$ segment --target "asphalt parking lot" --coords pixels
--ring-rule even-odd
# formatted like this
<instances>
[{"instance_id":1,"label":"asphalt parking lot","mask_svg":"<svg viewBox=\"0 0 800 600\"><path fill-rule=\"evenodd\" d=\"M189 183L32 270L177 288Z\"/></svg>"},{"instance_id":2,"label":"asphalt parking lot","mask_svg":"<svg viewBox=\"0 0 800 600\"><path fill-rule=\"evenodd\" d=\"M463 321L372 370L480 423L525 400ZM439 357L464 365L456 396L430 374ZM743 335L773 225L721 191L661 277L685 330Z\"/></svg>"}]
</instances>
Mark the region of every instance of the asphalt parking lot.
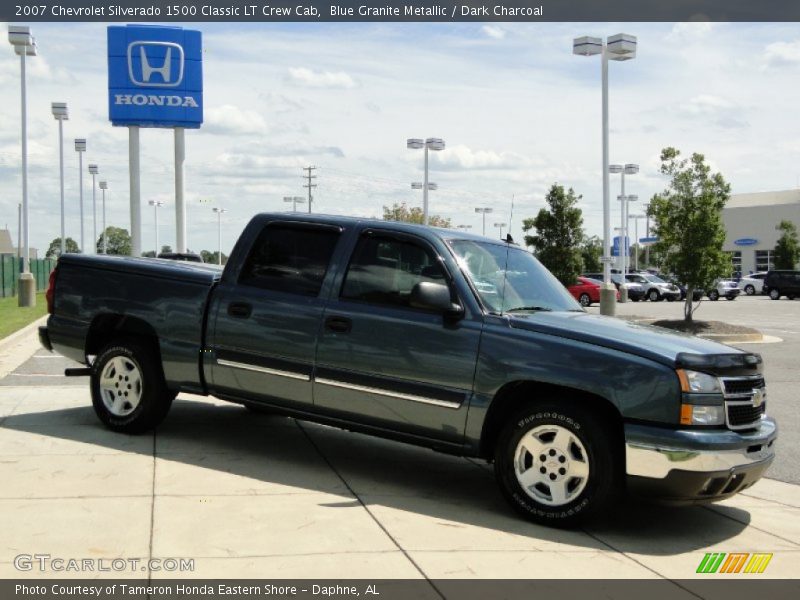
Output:
<instances>
[{"instance_id":1,"label":"asphalt parking lot","mask_svg":"<svg viewBox=\"0 0 800 600\"><path fill-rule=\"evenodd\" d=\"M276 416L252 414L241 407L206 398L180 395L166 421L156 433L139 436L118 435L103 428L92 413L86 381L61 377L66 361L39 349L33 331L0 345L0 558L0 578L24 577L361 578L636 578L680 580L703 577L695 572L706 552L767 552L775 554L762 578L796 578L800 550L800 488L791 465L785 465L737 497L710 507L668 508L627 502L602 522L574 532L536 526L516 518L501 497L488 464ZM771 412L781 418L780 462L798 446L786 436L798 422L790 390L798 381L795 356L800 342L800 302L746 298L733 302L705 303L698 316L760 326L748 320L763 313L763 331L784 341L746 346L765 355ZM143 572L80 573L17 571L14 556L44 552L54 557L194 559L194 571L168 573L147 567ZM661 318L682 313L679 303L633 303L620 306L620 312ZM676 582L671 597L705 597L689 584Z\"/></svg>"}]
</instances>

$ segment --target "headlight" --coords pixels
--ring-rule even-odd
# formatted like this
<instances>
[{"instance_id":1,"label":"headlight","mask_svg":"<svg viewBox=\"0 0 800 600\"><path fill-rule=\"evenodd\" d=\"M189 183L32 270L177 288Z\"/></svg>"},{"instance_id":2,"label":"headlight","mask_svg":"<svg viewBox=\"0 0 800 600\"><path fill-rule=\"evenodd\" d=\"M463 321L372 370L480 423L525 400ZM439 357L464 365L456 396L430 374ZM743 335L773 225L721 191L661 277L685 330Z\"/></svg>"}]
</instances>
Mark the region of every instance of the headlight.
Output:
<instances>
[{"instance_id":1,"label":"headlight","mask_svg":"<svg viewBox=\"0 0 800 600\"><path fill-rule=\"evenodd\" d=\"M699 405L681 404L681 415L680 422L684 425L704 425L708 426L717 425L721 425L725 423L724 405Z\"/></svg>"},{"instance_id":2,"label":"headlight","mask_svg":"<svg viewBox=\"0 0 800 600\"><path fill-rule=\"evenodd\" d=\"M678 369L677 372L681 385L682 392L701 393L722 393L718 377L705 373L690 370Z\"/></svg>"}]
</instances>

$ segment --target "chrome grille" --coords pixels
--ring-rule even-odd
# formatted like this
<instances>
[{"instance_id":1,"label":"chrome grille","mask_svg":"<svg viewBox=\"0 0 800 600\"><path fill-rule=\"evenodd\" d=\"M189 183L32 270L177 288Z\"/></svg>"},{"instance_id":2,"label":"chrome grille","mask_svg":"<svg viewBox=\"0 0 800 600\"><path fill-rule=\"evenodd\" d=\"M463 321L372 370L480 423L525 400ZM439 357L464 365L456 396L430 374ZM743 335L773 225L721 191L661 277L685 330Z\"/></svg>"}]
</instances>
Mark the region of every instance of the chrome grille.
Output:
<instances>
[{"instance_id":1,"label":"chrome grille","mask_svg":"<svg viewBox=\"0 0 800 600\"><path fill-rule=\"evenodd\" d=\"M743 430L755 428L765 413L766 403L766 396L765 383L762 376L721 378L724 392L726 413L726 425L733 430Z\"/></svg>"}]
</instances>

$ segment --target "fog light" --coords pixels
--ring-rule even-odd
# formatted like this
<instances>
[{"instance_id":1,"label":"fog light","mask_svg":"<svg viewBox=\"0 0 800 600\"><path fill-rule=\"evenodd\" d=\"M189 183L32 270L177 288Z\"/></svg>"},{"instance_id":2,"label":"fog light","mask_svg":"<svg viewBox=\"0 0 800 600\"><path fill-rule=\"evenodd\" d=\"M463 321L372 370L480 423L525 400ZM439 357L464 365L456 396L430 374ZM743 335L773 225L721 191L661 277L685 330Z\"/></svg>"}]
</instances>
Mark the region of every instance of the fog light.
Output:
<instances>
[{"instance_id":1,"label":"fog light","mask_svg":"<svg viewBox=\"0 0 800 600\"><path fill-rule=\"evenodd\" d=\"M724 407L717 405L697 405L681 404L681 416L680 423L686 425L703 425L708 426L724 424L725 420Z\"/></svg>"}]
</instances>

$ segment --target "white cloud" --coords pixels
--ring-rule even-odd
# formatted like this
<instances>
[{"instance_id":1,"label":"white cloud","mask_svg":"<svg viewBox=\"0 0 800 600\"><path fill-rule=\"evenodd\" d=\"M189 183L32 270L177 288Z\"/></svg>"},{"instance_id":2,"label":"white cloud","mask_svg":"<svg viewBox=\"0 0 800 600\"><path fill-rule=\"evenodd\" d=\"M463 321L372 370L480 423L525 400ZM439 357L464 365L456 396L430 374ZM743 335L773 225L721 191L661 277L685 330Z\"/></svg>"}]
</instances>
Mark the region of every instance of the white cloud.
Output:
<instances>
[{"instance_id":1,"label":"white cloud","mask_svg":"<svg viewBox=\"0 0 800 600\"><path fill-rule=\"evenodd\" d=\"M682 112L692 115L713 115L726 110L733 108L733 104L729 101L723 98L706 94L701 94L680 105L679 108Z\"/></svg>"},{"instance_id":2,"label":"white cloud","mask_svg":"<svg viewBox=\"0 0 800 600\"><path fill-rule=\"evenodd\" d=\"M355 87L356 83L350 75L344 72L316 71L302 67L289 67L289 78L292 83L306 87L325 88L340 88L347 89Z\"/></svg>"},{"instance_id":3,"label":"white cloud","mask_svg":"<svg viewBox=\"0 0 800 600\"><path fill-rule=\"evenodd\" d=\"M676 23L666 38L672 41L690 41L699 39L705 37L712 32L716 24L704 20L699 22L684 22Z\"/></svg>"},{"instance_id":4,"label":"white cloud","mask_svg":"<svg viewBox=\"0 0 800 600\"><path fill-rule=\"evenodd\" d=\"M504 39L506 35L506 31L498 26L484 25L481 29L482 32L489 37L495 39Z\"/></svg>"},{"instance_id":5,"label":"white cloud","mask_svg":"<svg viewBox=\"0 0 800 600\"><path fill-rule=\"evenodd\" d=\"M498 170L515 169L529 166L540 165L541 161L514 152L506 151L499 152L488 150L473 150L465 145L456 145L448 149L437 156L437 168L444 170Z\"/></svg>"},{"instance_id":6,"label":"white cloud","mask_svg":"<svg viewBox=\"0 0 800 600\"><path fill-rule=\"evenodd\" d=\"M206 108L204 115L204 131L216 134L228 135L255 134L263 134L268 130L266 122L261 114L255 111L243 109L233 105L223 105L218 107Z\"/></svg>"},{"instance_id":7,"label":"white cloud","mask_svg":"<svg viewBox=\"0 0 800 600\"><path fill-rule=\"evenodd\" d=\"M800 40L796 40L792 42L774 42L765 47L764 58L767 65L774 67L800 64Z\"/></svg>"}]
</instances>

